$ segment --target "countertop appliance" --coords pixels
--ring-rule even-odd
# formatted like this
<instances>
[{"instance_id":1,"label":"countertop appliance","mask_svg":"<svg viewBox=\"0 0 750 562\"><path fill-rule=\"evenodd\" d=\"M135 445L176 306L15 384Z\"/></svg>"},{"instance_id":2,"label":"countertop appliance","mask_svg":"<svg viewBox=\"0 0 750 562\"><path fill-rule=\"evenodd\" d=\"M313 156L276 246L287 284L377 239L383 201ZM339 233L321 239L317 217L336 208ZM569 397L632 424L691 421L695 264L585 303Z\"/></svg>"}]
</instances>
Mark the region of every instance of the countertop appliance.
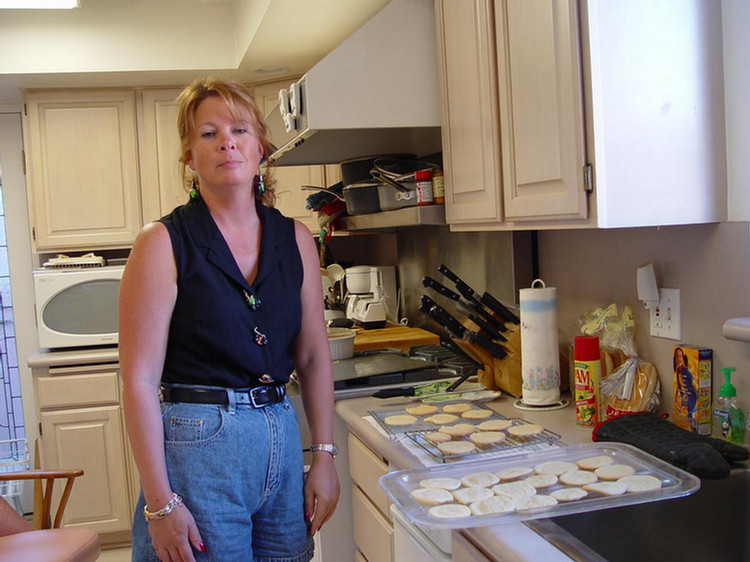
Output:
<instances>
[{"instance_id":1,"label":"countertop appliance","mask_svg":"<svg viewBox=\"0 0 750 562\"><path fill-rule=\"evenodd\" d=\"M368 266L355 266L346 269L345 277L348 294L346 298L346 317L365 328L383 328L386 324L388 318L395 323L398 319L395 271L393 266L384 267Z\"/></svg>"},{"instance_id":2,"label":"countertop appliance","mask_svg":"<svg viewBox=\"0 0 750 562\"><path fill-rule=\"evenodd\" d=\"M38 269L33 272L36 317L39 345L43 348L57 349L90 346L110 346L118 344L118 293L124 265L78 268Z\"/></svg>"},{"instance_id":3,"label":"countertop appliance","mask_svg":"<svg viewBox=\"0 0 750 562\"><path fill-rule=\"evenodd\" d=\"M280 104L265 117L271 131L271 140L279 148L269 159L277 165L312 165L334 163L366 155L393 152L413 153L422 156L441 151L439 89L434 9L432 0L392 0L352 35L320 61L299 80L280 92Z\"/></svg>"}]
</instances>

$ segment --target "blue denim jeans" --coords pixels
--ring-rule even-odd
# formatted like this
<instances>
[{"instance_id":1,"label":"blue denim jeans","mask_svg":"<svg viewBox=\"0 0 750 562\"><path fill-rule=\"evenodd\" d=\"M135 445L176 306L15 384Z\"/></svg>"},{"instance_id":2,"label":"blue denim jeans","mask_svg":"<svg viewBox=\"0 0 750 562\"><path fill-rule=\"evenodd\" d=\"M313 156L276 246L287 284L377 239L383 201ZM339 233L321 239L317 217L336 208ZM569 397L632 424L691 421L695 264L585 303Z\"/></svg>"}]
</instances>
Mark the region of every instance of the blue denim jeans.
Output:
<instances>
[{"instance_id":1,"label":"blue denim jeans","mask_svg":"<svg viewBox=\"0 0 750 562\"><path fill-rule=\"evenodd\" d=\"M227 406L180 403L163 403L162 408L168 474L172 489L181 496L194 517L207 550L206 554L193 550L196 560L202 562L308 562L313 556L313 545L304 516L303 492L303 461L296 415L287 396L282 402L257 409L250 406ZM142 493L135 511L132 533L132 562L157 562L143 514L144 501Z\"/></svg>"}]
</instances>

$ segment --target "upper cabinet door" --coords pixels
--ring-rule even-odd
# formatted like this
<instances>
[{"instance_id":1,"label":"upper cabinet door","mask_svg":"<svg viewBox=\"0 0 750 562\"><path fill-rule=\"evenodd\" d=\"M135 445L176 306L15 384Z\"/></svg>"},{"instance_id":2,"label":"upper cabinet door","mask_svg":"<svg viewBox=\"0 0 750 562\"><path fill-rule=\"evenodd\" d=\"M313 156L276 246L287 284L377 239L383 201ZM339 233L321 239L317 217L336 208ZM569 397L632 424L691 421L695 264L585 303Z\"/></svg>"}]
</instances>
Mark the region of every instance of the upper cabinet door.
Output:
<instances>
[{"instance_id":1,"label":"upper cabinet door","mask_svg":"<svg viewBox=\"0 0 750 562\"><path fill-rule=\"evenodd\" d=\"M127 247L132 243L141 223L140 213L134 92L130 90L103 91L31 92L27 95L26 124L31 206L36 248L42 251Z\"/></svg>"},{"instance_id":2,"label":"upper cabinet door","mask_svg":"<svg viewBox=\"0 0 750 562\"><path fill-rule=\"evenodd\" d=\"M453 225L484 223L499 223L502 219L500 141L497 89L497 67L495 59L493 4L492 0L468 0L459 2L448 0L436 0L435 5L441 98L442 123L443 161L446 195L446 221Z\"/></svg>"},{"instance_id":3,"label":"upper cabinet door","mask_svg":"<svg viewBox=\"0 0 750 562\"><path fill-rule=\"evenodd\" d=\"M143 224L151 222L171 212L174 208L187 202L188 195L182 180L179 161L180 153L180 141L177 128L178 105L176 99L182 89L157 89L143 91L139 114L141 123L139 140L140 164L143 213Z\"/></svg>"},{"instance_id":4,"label":"upper cabinet door","mask_svg":"<svg viewBox=\"0 0 750 562\"><path fill-rule=\"evenodd\" d=\"M495 24L499 93L505 217L507 221L548 218L565 219L578 219L587 217L587 199L584 187L584 169L585 165L581 65L577 2L573 0L503 0L495 3Z\"/></svg>"}]
</instances>

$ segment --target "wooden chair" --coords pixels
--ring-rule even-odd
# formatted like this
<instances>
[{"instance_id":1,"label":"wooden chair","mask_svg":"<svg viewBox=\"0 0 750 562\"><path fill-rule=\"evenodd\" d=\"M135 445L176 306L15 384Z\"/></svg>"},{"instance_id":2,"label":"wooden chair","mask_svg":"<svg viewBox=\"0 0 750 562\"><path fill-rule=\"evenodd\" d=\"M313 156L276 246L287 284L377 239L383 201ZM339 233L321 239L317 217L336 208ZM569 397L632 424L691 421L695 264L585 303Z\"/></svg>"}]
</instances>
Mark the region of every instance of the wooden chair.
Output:
<instances>
[{"instance_id":1,"label":"wooden chair","mask_svg":"<svg viewBox=\"0 0 750 562\"><path fill-rule=\"evenodd\" d=\"M0 481L23 480L33 480L35 484L34 519L33 530L14 533L0 537L0 562L16 562L20 560L27 560L35 562L93 562L99 558L100 546L98 535L93 530L77 527L59 528L75 479L83 474L83 469L73 470L34 470L0 473ZM52 497L56 480L64 480L65 484L53 518L52 513Z\"/></svg>"}]
</instances>

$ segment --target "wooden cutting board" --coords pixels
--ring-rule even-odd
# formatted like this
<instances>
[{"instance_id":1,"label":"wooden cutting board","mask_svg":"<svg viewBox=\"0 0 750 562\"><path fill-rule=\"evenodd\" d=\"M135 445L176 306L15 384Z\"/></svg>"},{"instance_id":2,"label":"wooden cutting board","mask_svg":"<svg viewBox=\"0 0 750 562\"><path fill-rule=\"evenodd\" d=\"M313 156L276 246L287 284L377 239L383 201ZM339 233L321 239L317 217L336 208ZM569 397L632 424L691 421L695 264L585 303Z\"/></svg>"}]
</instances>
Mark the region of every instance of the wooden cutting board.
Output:
<instances>
[{"instance_id":1,"label":"wooden cutting board","mask_svg":"<svg viewBox=\"0 0 750 562\"><path fill-rule=\"evenodd\" d=\"M354 339L354 352L388 348L399 349L405 352L412 346L433 344L438 346L440 342L438 335L422 329L399 325L394 325L383 328L367 330L362 329L357 332Z\"/></svg>"}]
</instances>

